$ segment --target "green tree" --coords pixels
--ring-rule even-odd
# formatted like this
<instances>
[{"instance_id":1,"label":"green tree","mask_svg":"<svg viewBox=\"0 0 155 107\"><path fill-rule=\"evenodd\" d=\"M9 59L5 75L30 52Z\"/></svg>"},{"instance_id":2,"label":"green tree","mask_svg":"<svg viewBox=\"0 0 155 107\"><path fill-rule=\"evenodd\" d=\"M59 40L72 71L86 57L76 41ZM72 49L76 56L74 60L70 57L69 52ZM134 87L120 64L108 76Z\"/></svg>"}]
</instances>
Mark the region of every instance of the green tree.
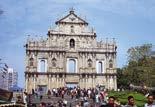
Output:
<instances>
[{"instance_id":1,"label":"green tree","mask_svg":"<svg viewBox=\"0 0 155 107\"><path fill-rule=\"evenodd\" d=\"M128 83L129 82L135 85L140 85L144 84L148 86L152 86L154 82L152 82L153 80L155 68L154 65L155 67L155 59L151 57L152 45L150 44L145 44L141 46L132 47L127 51L128 55L128 65L127 65L125 70L124 68L124 73L128 79Z\"/></svg>"},{"instance_id":2,"label":"green tree","mask_svg":"<svg viewBox=\"0 0 155 107\"><path fill-rule=\"evenodd\" d=\"M145 59L143 58L149 57L150 53L151 53L152 45L153 44L143 44L145 45L133 47L129 48L127 52L128 54L128 59L129 63L133 61L139 62L138 61L141 59Z\"/></svg>"},{"instance_id":3,"label":"green tree","mask_svg":"<svg viewBox=\"0 0 155 107\"><path fill-rule=\"evenodd\" d=\"M128 87L129 83L127 76L126 77L123 71L123 67L121 70L121 68L117 68L117 84L118 88L125 88L126 89Z\"/></svg>"}]
</instances>

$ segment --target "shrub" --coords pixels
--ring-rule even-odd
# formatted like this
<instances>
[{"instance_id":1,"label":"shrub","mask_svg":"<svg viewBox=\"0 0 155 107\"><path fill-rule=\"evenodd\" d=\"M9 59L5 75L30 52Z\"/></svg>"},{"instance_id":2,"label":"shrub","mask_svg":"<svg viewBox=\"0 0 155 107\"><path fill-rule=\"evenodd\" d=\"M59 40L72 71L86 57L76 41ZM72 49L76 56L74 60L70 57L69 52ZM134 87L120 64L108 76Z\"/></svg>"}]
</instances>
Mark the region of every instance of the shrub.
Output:
<instances>
[{"instance_id":1,"label":"shrub","mask_svg":"<svg viewBox=\"0 0 155 107\"><path fill-rule=\"evenodd\" d=\"M117 99L119 100L122 105L126 105L128 101L127 98L128 100L128 96L132 95L134 97L136 105L139 107L144 107L144 105L146 102L146 97L142 94L137 92L129 91L115 92L117 91L110 91L108 94L108 96L113 96Z\"/></svg>"}]
</instances>

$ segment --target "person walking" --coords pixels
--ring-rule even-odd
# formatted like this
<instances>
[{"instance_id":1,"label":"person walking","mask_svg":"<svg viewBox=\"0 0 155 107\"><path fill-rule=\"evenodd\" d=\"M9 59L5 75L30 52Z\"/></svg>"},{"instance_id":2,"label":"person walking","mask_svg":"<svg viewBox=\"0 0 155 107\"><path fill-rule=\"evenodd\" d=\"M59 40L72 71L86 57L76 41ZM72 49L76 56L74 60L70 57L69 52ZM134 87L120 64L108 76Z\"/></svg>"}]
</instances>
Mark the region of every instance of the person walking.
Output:
<instances>
[{"instance_id":1,"label":"person walking","mask_svg":"<svg viewBox=\"0 0 155 107\"><path fill-rule=\"evenodd\" d=\"M155 107L154 100L154 99L153 95L148 95L147 99L148 99L147 103L143 106L145 107Z\"/></svg>"},{"instance_id":2,"label":"person walking","mask_svg":"<svg viewBox=\"0 0 155 107\"><path fill-rule=\"evenodd\" d=\"M129 96L128 99L128 104L124 106L127 107L137 107L135 104L134 97L133 96Z\"/></svg>"},{"instance_id":3,"label":"person walking","mask_svg":"<svg viewBox=\"0 0 155 107\"><path fill-rule=\"evenodd\" d=\"M114 96L110 96L108 100L108 103L106 105L105 103L100 106L101 107L121 107L121 105L117 105L115 102L116 100Z\"/></svg>"}]
</instances>

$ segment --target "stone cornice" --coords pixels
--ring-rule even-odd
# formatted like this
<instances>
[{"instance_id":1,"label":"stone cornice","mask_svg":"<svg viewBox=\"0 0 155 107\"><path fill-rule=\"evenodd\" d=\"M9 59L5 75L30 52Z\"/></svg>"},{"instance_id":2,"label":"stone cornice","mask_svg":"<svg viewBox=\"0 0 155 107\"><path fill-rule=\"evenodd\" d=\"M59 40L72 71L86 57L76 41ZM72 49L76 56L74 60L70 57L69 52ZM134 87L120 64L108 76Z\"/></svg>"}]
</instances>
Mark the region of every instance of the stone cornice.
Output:
<instances>
[{"instance_id":1,"label":"stone cornice","mask_svg":"<svg viewBox=\"0 0 155 107\"><path fill-rule=\"evenodd\" d=\"M92 32L88 32L89 34L67 34L59 32L55 33L54 33L50 31L49 30L47 35L50 36L54 35L59 36L73 36L86 37L96 37L97 36L96 33L94 33L90 34Z\"/></svg>"},{"instance_id":2,"label":"stone cornice","mask_svg":"<svg viewBox=\"0 0 155 107\"><path fill-rule=\"evenodd\" d=\"M64 47L58 47L54 48L50 47L44 47L34 46L30 46L26 48L26 51L36 51L41 52L39 51L44 52L58 52L71 53L67 50L70 50ZM114 49L110 48L106 49L108 48L90 48L92 49L88 48L80 48L76 50L78 51L76 52L81 53L95 53L95 54L99 53L100 55L100 53L105 54L116 54L117 53Z\"/></svg>"},{"instance_id":3,"label":"stone cornice","mask_svg":"<svg viewBox=\"0 0 155 107\"><path fill-rule=\"evenodd\" d=\"M71 24L83 25L88 25L88 23L77 22L56 22L56 26L58 23L61 24L70 24L73 25Z\"/></svg>"},{"instance_id":4,"label":"stone cornice","mask_svg":"<svg viewBox=\"0 0 155 107\"><path fill-rule=\"evenodd\" d=\"M79 76L80 75L89 75L102 76L114 76L117 74L115 73L73 73L59 72L25 72L25 75L28 75L26 74L31 75L75 75Z\"/></svg>"}]
</instances>

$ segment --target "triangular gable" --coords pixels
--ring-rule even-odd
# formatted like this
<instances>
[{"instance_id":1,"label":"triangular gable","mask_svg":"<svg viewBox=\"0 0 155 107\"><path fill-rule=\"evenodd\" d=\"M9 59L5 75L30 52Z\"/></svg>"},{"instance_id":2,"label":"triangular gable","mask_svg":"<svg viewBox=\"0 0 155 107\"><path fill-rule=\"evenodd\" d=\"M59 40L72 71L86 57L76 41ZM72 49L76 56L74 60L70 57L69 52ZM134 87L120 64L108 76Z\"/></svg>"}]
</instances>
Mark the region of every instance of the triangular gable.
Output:
<instances>
[{"instance_id":1,"label":"triangular gable","mask_svg":"<svg viewBox=\"0 0 155 107\"><path fill-rule=\"evenodd\" d=\"M61 23L75 23L84 24L88 25L88 23L84 20L76 15L74 12L75 11L70 11L70 14L69 14L61 19L57 21L56 20L56 24Z\"/></svg>"}]
</instances>

